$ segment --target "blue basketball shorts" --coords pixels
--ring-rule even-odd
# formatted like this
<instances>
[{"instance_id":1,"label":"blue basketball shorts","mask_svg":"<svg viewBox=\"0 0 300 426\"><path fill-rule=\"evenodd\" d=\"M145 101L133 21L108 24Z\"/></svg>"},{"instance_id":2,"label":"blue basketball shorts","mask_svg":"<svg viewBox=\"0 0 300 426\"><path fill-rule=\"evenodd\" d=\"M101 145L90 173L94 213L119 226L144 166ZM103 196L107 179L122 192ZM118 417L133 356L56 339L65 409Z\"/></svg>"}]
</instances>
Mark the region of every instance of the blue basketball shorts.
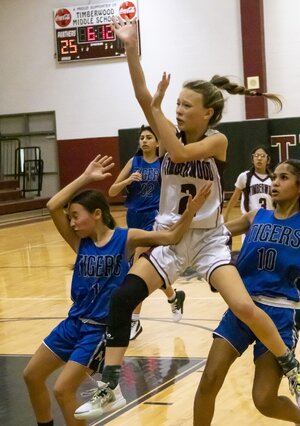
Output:
<instances>
[{"instance_id":1,"label":"blue basketball shorts","mask_svg":"<svg viewBox=\"0 0 300 426\"><path fill-rule=\"evenodd\" d=\"M254 356L254 360L269 350L256 337L249 327L236 317L231 310L227 310L223 316L218 326L213 333L213 337L221 337L227 341L232 346L233 346L240 355L253 343L255 342L253 352ZM296 346L298 339L298 335L295 326L295 309L276 307L254 302L259 307L270 316L278 330L283 340L288 347L293 350Z\"/></svg>"},{"instance_id":2,"label":"blue basketball shorts","mask_svg":"<svg viewBox=\"0 0 300 426\"><path fill-rule=\"evenodd\" d=\"M58 357L65 362L69 361L73 361L90 368L96 372L100 372L103 366L105 349L105 338L106 326L86 323L76 318L67 317L57 325L45 339L43 343Z\"/></svg>"},{"instance_id":3,"label":"blue basketball shorts","mask_svg":"<svg viewBox=\"0 0 300 426\"><path fill-rule=\"evenodd\" d=\"M139 211L132 209L128 209L127 212L126 216L127 224L128 228L135 228L150 231L153 229L153 225L155 221L155 218L159 212L155 209Z\"/></svg>"}]
</instances>

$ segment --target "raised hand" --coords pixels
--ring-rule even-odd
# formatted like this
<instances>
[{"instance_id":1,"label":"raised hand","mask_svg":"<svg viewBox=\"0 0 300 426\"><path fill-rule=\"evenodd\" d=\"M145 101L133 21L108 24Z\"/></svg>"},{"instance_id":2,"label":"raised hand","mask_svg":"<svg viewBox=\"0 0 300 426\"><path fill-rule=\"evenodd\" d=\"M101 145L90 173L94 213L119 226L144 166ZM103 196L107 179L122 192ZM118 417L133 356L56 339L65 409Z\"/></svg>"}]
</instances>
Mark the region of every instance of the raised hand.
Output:
<instances>
[{"instance_id":1,"label":"raised hand","mask_svg":"<svg viewBox=\"0 0 300 426\"><path fill-rule=\"evenodd\" d=\"M157 90L152 99L151 106L153 108L160 108L161 106L162 101L165 95L165 93L169 85L170 81L170 74L166 74L166 72L164 72L161 80L158 85Z\"/></svg>"},{"instance_id":2,"label":"raised hand","mask_svg":"<svg viewBox=\"0 0 300 426\"><path fill-rule=\"evenodd\" d=\"M212 183L208 182L203 185L203 186L197 193L193 198L192 198L191 194L189 197L186 208L187 209L185 210L194 215L204 204L209 196L211 191Z\"/></svg>"},{"instance_id":3,"label":"raised hand","mask_svg":"<svg viewBox=\"0 0 300 426\"><path fill-rule=\"evenodd\" d=\"M172 232L176 234L175 241L172 242L172 244L177 243L183 236L189 227L194 217L198 210L202 207L206 200L209 196L211 189L212 183L211 182L203 184L203 186L197 193L193 198L189 194L188 200L185 211L179 220L175 223L174 223L170 229Z\"/></svg>"},{"instance_id":4,"label":"raised hand","mask_svg":"<svg viewBox=\"0 0 300 426\"><path fill-rule=\"evenodd\" d=\"M112 22L110 25L116 36L125 44L132 42L137 42L137 28L136 19L130 20L126 15L125 19L125 23L123 19L119 18L118 20L114 17L112 18Z\"/></svg>"},{"instance_id":5,"label":"raised hand","mask_svg":"<svg viewBox=\"0 0 300 426\"><path fill-rule=\"evenodd\" d=\"M100 181L106 179L106 178L111 176L112 174L108 171L114 167L115 163L112 162L112 157L107 155L103 156L102 158L100 154L87 166L87 167L84 172L84 175L90 179L94 181Z\"/></svg>"}]
</instances>

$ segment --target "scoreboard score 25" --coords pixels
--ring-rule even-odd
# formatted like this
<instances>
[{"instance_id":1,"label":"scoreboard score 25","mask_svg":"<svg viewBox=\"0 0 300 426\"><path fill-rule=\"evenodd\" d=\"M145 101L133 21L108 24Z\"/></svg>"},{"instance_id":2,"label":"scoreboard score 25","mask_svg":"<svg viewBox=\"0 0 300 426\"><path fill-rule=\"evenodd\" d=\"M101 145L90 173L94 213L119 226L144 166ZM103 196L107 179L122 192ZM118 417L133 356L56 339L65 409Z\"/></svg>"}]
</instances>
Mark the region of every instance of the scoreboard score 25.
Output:
<instances>
[{"instance_id":1,"label":"scoreboard score 25","mask_svg":"<svg viewBox=\"0 0 300 426\"><path fill-rule=\"evenodd\" d=\"M124 20L126 15L130 20L136 18L137 22L138 40L140 40L137 1L110 2L106 0L101 0L99 3L80 6L64 7L54 10L55 39L56 43L56 58L59 63L65 63L84 60L103 59L125 57L125 50L122 42L115 36L110 24L112 17ZM140 42L139 44L139 55L140 53Z\"/></svg>"}]
</instances>

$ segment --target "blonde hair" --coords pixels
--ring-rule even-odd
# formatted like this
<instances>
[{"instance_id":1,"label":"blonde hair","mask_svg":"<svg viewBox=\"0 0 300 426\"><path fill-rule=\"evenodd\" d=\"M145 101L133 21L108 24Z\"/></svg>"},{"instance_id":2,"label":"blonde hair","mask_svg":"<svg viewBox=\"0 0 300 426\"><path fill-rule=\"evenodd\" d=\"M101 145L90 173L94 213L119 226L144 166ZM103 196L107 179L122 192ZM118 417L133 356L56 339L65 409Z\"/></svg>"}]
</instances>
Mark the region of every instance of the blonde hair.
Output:
<instances>
[{"instance_id":1,"label":"blonde hair","mask_svg":"<svg viewBox=\"0 0 300 426\"><path fill-rule=\"evenodd\" d=\"M233 95L256 96L262 96L273 102L277 107L279 111L282 109L282 102L279 95L271 93L264 93L254 90L250 90L245 87L232 82L225 76L214 75L210 81L200 80L188 81L183 84L183 87L194 91L203 95L203 106L206 108L214 108L214 113L210 120L210 126L214 126L221 120L223 112L225 101L222 91L224 90Z\"/></svg>"}]
</instances>

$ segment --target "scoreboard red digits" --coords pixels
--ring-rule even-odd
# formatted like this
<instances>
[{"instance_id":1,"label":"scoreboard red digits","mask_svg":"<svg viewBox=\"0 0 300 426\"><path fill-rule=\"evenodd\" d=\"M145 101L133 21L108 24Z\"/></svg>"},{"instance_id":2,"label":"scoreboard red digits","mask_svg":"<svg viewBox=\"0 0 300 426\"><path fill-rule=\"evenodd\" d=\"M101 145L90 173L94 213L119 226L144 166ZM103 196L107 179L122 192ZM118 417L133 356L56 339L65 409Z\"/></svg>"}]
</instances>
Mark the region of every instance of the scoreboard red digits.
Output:
<instances>
[{"instance_id":1,"label":"scoreboard red digits","mask_svg":"<svg viewBox=\"0 0 300 426\"><path fill-rule=\"evenodd\" d=\"M102 24L104 25L92 26L82 27L78 27L78 43L88 43L98 41L115 41L116 39L115 35L110 26L110 24Z\"/></svg>"},{"instance_id":2,"label":"scoreboard red digits","mask_svg":"<svg viewBox=\"0 0 300 426\"><path fill-rule=\"evenodd\" d=\"M87 41L90 42L95 41L96 39L96 35L95 31L93 27L86 27L87 33Z\"/></svg>"},{"instance_id":3,"label":"scoreboard red digits","mask_svg":"<svg viewBox=\"0 0 300 426\"><path fill-rule=\"evenodd\" d=\"M103 25L101 26L102 38L104 40L115 40L115 36L113 31L110 25Z\"/></svg>"},{"instance_id":4,"label":"scoreboard red digits","mask_svg":"<svg viewBox=\"0 0 300 426\"><path fill-rule=\"evenodd\" d=\"M76 45L76 40L73 38L67 39L69 38L64 38L66 39L62 39L59 41L60 45L59 49L60 53L60 55L65 55L76 54L78 50L77 43Z\"/></svg>"},{"instance_id":5,"label":"scoreboard red digits","mask_svg":"<svg viewBox=\"0 0 300 426\"><path fill-rule=\"evenodd\" d=\"M137 1L133 2L129 1L119 3L115 1L111 3L106 0L100 0L100 2L94 5L91 4L87 5L61 8L54 11L54 16L56 43L56 58L59 63L96 59L115 58L125 56L125 50L121 41L117 39L110 25L113 16L123 19L125 15L131 19L135 18L137 22L138 39L139 41L139 22L137 14Z\"/></svg>"}]
</instances>

